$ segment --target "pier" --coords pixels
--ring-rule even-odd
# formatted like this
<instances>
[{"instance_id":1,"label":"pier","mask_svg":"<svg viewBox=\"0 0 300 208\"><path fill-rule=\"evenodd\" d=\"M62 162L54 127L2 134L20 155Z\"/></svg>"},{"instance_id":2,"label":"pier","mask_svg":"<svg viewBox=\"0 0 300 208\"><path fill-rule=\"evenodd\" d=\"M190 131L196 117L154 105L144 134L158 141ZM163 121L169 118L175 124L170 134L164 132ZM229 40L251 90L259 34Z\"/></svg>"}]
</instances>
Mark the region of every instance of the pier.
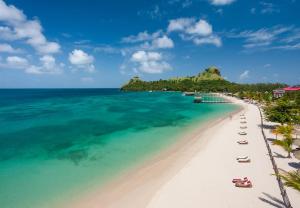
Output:
<instances>
[{"instance_id":1,"label":"pier","mask_svg":"<svg viewBox=\"0 0 300 208\"><path fill-rule=\"evenodd\" d=\"M196 93L194 99L194 103L209 103L213 104L222 103L231 103L231 101L227 99L226 99L224 95L219 93Z\"/></svg>"}]
</instances>

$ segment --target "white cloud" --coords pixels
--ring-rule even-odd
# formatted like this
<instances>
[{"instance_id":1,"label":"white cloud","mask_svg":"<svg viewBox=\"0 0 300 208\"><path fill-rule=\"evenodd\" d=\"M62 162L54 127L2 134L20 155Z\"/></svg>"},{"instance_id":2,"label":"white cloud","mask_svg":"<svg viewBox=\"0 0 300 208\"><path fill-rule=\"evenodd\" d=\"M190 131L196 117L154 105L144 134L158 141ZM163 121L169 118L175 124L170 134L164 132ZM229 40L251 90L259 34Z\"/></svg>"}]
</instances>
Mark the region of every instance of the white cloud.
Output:
<instances>
[{"instance_id":1,"label":"white cloud","mask_svg":"<svg viewBox=\"0 0 300 208\"><path fill-rule=\"evenodd\" d=\"M31 74L60 74L64 71L61 69L65 66L62 64L57 64L55 59L53 56L49 55L44 55L39 59L41 64L41 65L38 66L34 65L29 66L31 67L26 68L25 72Z\"/></svg>"},{"instance_id":2,"label":"white cloud","mask_svg":"<svg viewBox=\"0 0 300 208\"><path fill-rule=\"evenodd\" d=\"M170 20L168 27L168 32L179 31L184 31L189 27L195 22L195 19L193 18L180 18L176 19Z\"/></svg>"},{"instance_id":3,"label":"white cloud","mask_svg":"<svg viewBox=\"0 0 300 208\"><path fill-rule=\"evenodd\" d=\"M171 39L165 35L164 36L153 40L152 42L152 46L155 48L173 48L174 46L174 42L171 40L173 39Z\"/></svg>"},{"instance_id":4,"label":"white cloud","mask_svg":"<svg viewBox=\"0 0 300 208\"><path fill-rule=\"evenodd\" d=\"M228 35L229 38L241 38L245 40L244 43L243 47L247 49L256 48L265 48L269 47L276 42L277 44L284 41L285 40L287 40L287 38L281 40L282 36L288 36L289 38L289 33L293 31L293 27L275 26L274 27L268 28L262 28L258 30L254 31L252 30L248 30L237 33L233 32Z\"/></svg>"},{"instance_id":5,"label":"white cloud","mask_svg":"<svg viewBox=\"0 0 300 208\"><path fill-rule=\"evenodd\" d=\"M172 68L168 63L164 61L162 56L161 53L153 52L142 51L138 51L131 55L131 61L137 64L138 64L138 70L145 73L162 73L165 71L171 70Z\"/></svg>"},{"instance_id":6,"label":"white cloud","mask_svg":"<svg viewBox=\"0 0 300 208\"><path fill-rule=\"evenodd\" d=\"M211 4L218 6L221 6L230 4L234 2L236 0L210 0Z\"/></svg>"},{"instance_id":7,"label":"white cloud","mask_svg":"<svg viewBox=\"0 0 300 208\"><path fill-rule=\"evenodd\" d=\"M193 40L196 45L212 44L216 46L216 47L220 47L222 46L222 42L220 38L217 36L215 36L211 35L211 36L199 38L196 38Z\"/></svg>"},{"instance_id":8,"label":"white cloud","mask_svg":"<svg viewBox=\"0 0 300 208\"><path fill-rule=\"evenodd\" d=\"M57 53L60 49L60 45L55 42L49 42L43 34L42 32L43 28L38 20L28 20L22 11L18 9L12 5L8 5L2 0L0 0L0 22L2 22L7 26L0 26L0 33L1 31L0 38L3 39L12 41L15 40L22 40L31 46L40 53L48 54L53 53Z\"/></svg>"},{"instance_id":9,"label":"white cloud","mask_svg":"<svg viewBox=\"0 0 300 208\"><path fill-rule=\"evenodd\" d=\"M5 43L4 44L0 44L0 54L1 52L6 53L18 53L23 52L21 51L23 50L14 48L10 45Z\"/></svg>"},{"instance_id":10,"label":"white cloud","mask_svg":"<svg viewBox=\"0 0 300 208\"><path fill-rule=\"evenodd\" d=\"M18 56L8 56L5 61L4 63L0 62L0 68L9 69L19 69L24 70L25 73L32 74L60 74L63 72L63 64L56 64L56 61L54 57L50 55L44 55L39 59L39 63L38 65L34 65L29 63L28 59Z\"/></svg>"},{"instance_id":11,"label":"white cloud","mask_svg":"<svg viewBox=\"0 0 300 208\"><path fill-rule=\"evenodd\" d=\"M127 37L124 37L122 40L123 43L135 43L140 42L153 40L153 39L157 38L162 35L162 31L160 30L158 31L157 31L153 33L152 34L147 32L148 31L141 32L136 35L132 35Z\"/></svg>"},{"instance_id":12,"label":"white cloud","mask_svg":"<svg viewBox=\"0 0 300 208\"><path fill-rule=\"evenodd\" d=\"M8 56L6 59L7 66L11 68L23 68L28 66L29 64L27 59L17 56Z\"/></svg>"},{"instance_id":13,"label":"white cloud","mask_svg":"<svg viewBox=\"0 0 300 208\"><path fill-rule=\"evenodd\" d=\"M261 9L261 13L264 14L266 14L279 13L280 11L276 5L272 3L266 2L261 1L260 4L263 8Z\"/></svg>"},{"instance_id":14,"label":"white cloud","mask_svg":"<svg viewBox=\"0 0 300 208\"><path fill-rule=\"evenodd\" d=\"M156 52L151 52L139 51L135 53L132 56L131 60L137 62L154 61L158 61L162 59L162 58L161 54Z\"/></svg>"},{"instance_id":15,"label":"white cloud","mask_svg":"<svg viewBox=\"0 0 300 208\"><path fill-rule=\"evenodd\" d=\"M213 28L211 24L210 24L205 20L200 19L197 22L195 18L180 18L178 19L170 20L168 27L168 32L179 32L180 36L183 40L192 41L197 45L211 44L216 46L218 47L222 46L222 42L221 38L217 35L213 33Z\"/></svg>"},{"instance_id":16,"label":"white cloud","mask_svg":"<svg viewBox=\"0 0 300 208\"><path fill-rule=\"evenodd\" d=\"M245 70L244 72L239 75L239 79L242 80L249 78L249 72L250 74L249 70Z\"/></svg>"},{"instance_id":17,"label":"white cloud","mask_svg":"<svg viewBox=\"0 0 300 208\"><path fill-rule=\"evenodd\" d=\"M21 11L12 5L6 5L6 3L2 0L0 0L0 21L14 22L18 22L22 21L26 18L22 11Z\"/></svg>"},{"instance_id":18,"label":"white cloud","mask_svg":"<svg viewBox=\"0 0 300 208\"><path fill-rule=\"evenodd\" d=\"M95 68L93 64L94 60L94 57L91 55L89 55L83 51L79 49L76 49L69 53L69 59L70 63L76 66L76 67L85 69L89 72L94 72L95 70Z\"/></svg>"},{"instance_id":19,"label":"white cloud","mask_svg":"<svg viewBox=\"0 0 300 208\"><path fill-rule=\"evenodd\" d=\"M143 43L139 45L135 45L134 47L127 48L129 47L119 50L122 54L130 52L130 55L133 51L142 50L151 50L160 49L173 48L174 44L173 40L163 33L162 30L159 30L153 33L148 33L147 31L141 32L136 35L132 35L124 38L122 39L122 43L131 43L131 44L136 43L140 43L142 42Z\"/></svg>"},{"instance_id":20,"label":"white cloud","mask_svg":"<svg viewBox=\"0 0 300 208\"><path fill-rule=\"evenodd\" d=\"M89 55L83 51L78 49L76 49L72 51L69 55L69 60L72 64L76 65L80 65L91 64L94 60L93 56Z\"/></svg>"},{"instance_id":21,"label":"white cloud","mask_svg":"<svg viewBox=\"0 0 300 208\"><path fill-rule=\"evenodd\" d=\"M189 34L194 34L202 36L206 36L212 34L212 27L209 23L204 20L199 20L198 22L191 26L187 28L186 32Z\"/></svg>"},{"instance_id":22,"label":"white cloud","mask_svg":"<svg viewBox=\"0 0 300 208\"><path fill-rule=\"evenodd\" d=\"M266 64L265 63L264 68L268 68L271 67L271 64Z\"/></svg>"},{"instance_id":23,"label":"white cloud","mask_svg":"<svg viewBox=\"0 0 300 208\"><path fill-rule=\"evenodd\" d=\"M274 46L268 49L274 49L289 50L299 50L300 48L300 43L293 43L295 44L282 45L278 46Z\"/></svg>"}]
</instances>

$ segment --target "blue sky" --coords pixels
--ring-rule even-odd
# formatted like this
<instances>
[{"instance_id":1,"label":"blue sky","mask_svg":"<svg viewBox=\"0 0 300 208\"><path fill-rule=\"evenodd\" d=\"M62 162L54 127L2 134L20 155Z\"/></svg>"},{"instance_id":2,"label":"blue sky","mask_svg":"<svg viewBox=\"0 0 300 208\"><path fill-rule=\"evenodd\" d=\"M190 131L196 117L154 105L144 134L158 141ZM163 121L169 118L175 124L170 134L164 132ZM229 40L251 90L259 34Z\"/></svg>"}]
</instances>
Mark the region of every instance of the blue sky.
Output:
<instances>
[{"instance_id":1,"label":"blue sky","mask_svg":"<svg viewBox=\"0 0 300 208\"><path fill-rule=\"evenodd\" d=\"M224 77L231 81L244 83L263 82L284 82L292 85L300 83L300 0L250 0L154 0L150 1L132 0L125 1L115 0L78 0L74 1L68 0L0 0L0 88L47 87L119 87L134 75L138 75L145 80L165 79L178 76L195 75L208 66L214 65L220 68Z\"/></svg>"}]
</instances>

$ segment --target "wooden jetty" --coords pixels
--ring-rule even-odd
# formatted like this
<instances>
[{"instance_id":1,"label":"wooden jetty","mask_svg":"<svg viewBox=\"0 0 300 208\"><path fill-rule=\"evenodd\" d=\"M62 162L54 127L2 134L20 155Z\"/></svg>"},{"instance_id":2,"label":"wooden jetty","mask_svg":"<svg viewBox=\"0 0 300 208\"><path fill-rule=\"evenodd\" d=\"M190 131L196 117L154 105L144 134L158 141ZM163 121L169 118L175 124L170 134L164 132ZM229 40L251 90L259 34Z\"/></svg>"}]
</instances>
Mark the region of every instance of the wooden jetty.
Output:
<instances>
[{"instance_id":1,"label":"wooden jetty","mask_svg":"<svg viewBox=\"0 0 300 208\"><path fill-rule=\"evenodd\" d=\"M193 96L197 93L195 92L184 92L183 95L186 96Z\"/></svg>"},{"instance_id":2,"label":"wooden jetty","mask_svg":"<svg viewBox=\"0 0 300 208\"><path fill-rule=\"evenodd\" d=\"M231 103L231 101L225 98L224 95L217 93L196 93L196 96L194 98L194 103L209 103L213 104L222 103Z\"/></svg>"}]
</instances>

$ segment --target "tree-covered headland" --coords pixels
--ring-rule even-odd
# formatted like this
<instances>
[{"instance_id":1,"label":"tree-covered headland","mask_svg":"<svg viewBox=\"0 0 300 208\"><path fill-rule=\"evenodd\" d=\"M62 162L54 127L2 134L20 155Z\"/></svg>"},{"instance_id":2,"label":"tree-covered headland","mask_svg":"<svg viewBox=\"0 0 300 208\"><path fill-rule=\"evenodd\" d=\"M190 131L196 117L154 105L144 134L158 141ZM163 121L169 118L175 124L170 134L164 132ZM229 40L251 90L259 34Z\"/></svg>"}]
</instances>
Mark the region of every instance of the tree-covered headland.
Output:
<instances>
[{"instance_id":1,"label":"tree-covered headland","mask_svg":"<svg viewBox=\"0 0 300 208\"><path fill-rule=\"evenodd\" d=\"M138 76L133 77L128 83L124 85L121 89L125 91L150 91L148 90L159 91L163 90L172 91L186 91L209 92L229 92L233 93L244 92L269 92L275 89L280 88L286 86L285 84L277 83L269 83L247 84L242 84L231 82L223 78L219 69L215 67L209 67L195 76L177 77L164 80L161 79L157 81L145 81L141 80Z\"/></svg>"}]
</instances>

